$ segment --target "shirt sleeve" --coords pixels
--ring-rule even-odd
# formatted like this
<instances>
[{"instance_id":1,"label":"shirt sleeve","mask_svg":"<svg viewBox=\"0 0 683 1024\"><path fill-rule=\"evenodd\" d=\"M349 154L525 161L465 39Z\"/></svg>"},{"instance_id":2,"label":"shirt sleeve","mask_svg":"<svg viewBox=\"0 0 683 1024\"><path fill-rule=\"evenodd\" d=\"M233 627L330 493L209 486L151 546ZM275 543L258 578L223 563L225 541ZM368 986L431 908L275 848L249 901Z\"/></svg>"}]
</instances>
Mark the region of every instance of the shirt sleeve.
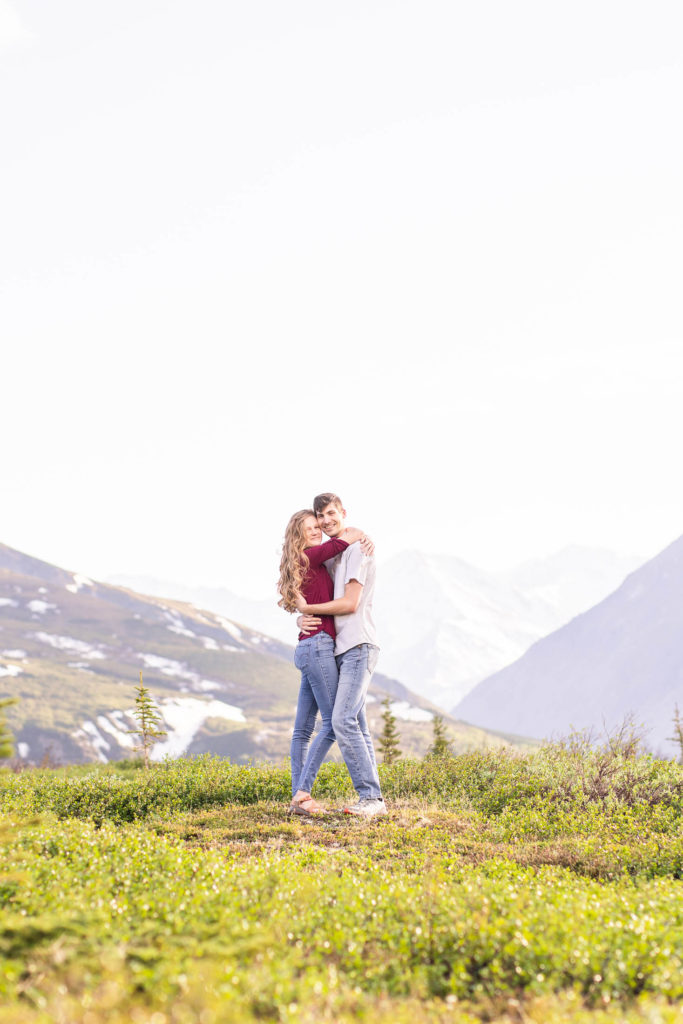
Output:
<instances>
[{"instance_id":1,"label":"shirt sleeve","mask_svg":"<svg viewBox=\"0 0 683 1024\"><path fill-rule=\"evenodd\" d=\"M359 541L351 545L347 556L344 583L345 585L352 580L357 580L361 585L365 585L370 557L363 553Z\"/></svg>"},{"instance_id":2,"label":"shirt sleeve","mask_svg":"<svg viewBox=\"0 0 683 1024\"><path fill-rule=\"evenodd\" d=\"M317 568L323 564L326 560L333 558L350 546L347 541L335 538L317 546L305 549L305 553L309 560L309 563L312 568Z\"/></svg>"}]
</instances>

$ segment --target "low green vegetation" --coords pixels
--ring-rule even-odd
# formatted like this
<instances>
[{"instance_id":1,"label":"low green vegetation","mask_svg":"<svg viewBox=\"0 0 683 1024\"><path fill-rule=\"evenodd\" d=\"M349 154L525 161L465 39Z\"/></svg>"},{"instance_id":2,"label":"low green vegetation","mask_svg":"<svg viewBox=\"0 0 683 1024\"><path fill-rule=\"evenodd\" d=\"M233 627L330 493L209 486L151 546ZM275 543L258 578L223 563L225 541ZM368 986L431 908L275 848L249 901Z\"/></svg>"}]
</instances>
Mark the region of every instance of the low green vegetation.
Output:
<instances>
[{"instance_id":1,"label":"low green vegetation","mask_svg":"<svg viewBox=\"0 0 683 1024\"><path fill-rule=\"evenodd\" d=\"M11 698L4 698L0 700L0 759L5 759L11 757L14 752L14 739L6 720L4 709L16 703L16 700Z\"/></svg>"},{"instance_id":2,"label":"low green vegetation","mask_svg":"<svg viewBox=\"0 0 683 1024\"><path fill-rule=\"evenodd\" d=\"M286 766L236 765L212 756L164 762L142 772L135 763L83 770L0 772L0 905L0 1019L15 1024L142 1022L165 1024L271 1021L466 1022L649 1022L655 1024L683 1021L683 768L616 743L595 749L576 741L522 754L504 750L396 761L379 767L390 816L367 824L340 813L352 790L345 766L324 764L315 793L331 813L311 821L286 816L290 782Z\"/></svg>"}]
</instances>

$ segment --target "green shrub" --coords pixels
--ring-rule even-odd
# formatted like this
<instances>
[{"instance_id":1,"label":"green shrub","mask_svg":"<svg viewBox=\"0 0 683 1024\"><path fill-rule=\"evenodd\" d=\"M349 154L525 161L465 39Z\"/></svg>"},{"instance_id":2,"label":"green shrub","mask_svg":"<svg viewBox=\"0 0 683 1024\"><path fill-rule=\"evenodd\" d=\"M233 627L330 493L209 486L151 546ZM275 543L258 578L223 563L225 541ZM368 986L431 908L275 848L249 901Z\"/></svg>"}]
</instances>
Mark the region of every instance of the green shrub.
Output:
<instances>
[{"instance_id":1,"label":"green shrub","mask_svg":"<svg viewBox=\"0 0 683 1024\"><path fill-rule=\"evenodd\" d=\"M579 754L551 745L532 754L521 755L506 749L419 760L405 760L378 766L383 790L387 799L418 798L504 820L508 832L531 822L536 830L544 821L547 837L580 827L580 822L602 813L619 814L626 808L651 820L658 817L669 826L680 815L683 804L683 768L675 763L644 756L605 755L604 751L585 751ZM49 809L61 817L91 817L97 820L134 821L148 816L227 803L247 805L263 801L288 801L290 790L289 767L266 764L236 765L214 755L168 760L152 766L144 776L128 769L120 774L110 767L82 774L61 770L0 773L0 806L32 813ZM346 799L354 791L345 764L323 764L315 789L319 798Z\"/></svg>"}]
</instances>

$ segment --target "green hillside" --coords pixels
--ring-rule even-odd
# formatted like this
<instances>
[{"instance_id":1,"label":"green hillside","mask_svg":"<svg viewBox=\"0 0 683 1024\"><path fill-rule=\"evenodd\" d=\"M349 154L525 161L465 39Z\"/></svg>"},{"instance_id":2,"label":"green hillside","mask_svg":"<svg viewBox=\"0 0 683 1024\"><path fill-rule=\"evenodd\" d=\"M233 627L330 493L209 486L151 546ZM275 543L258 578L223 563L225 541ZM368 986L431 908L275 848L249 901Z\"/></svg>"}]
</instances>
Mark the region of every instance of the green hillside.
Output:
<instances>
[{"instance_id":1,"label":"green hillside","mask_svg":"<svg viewBox=\"0 0 683 1024\"><path fill-rule=\"evenodd\" d=\"M128 731L136 725L130 714L140 669L165 718L168 737L155 749L155 756L216 752L241 763L248 759L280 760L287 755L299 680L289 646L214 613L189 605L95 582L0 545L0 694L20 698L6 713L23 760L58 763L115 760L130 755L133 740ZM423 754L430 743L432 704L379 673L373 681L369 706L370 725L377 732L382 699L388 694L394 699L404 754ZM447 718L456 749L501 745L503 738Z\"/></svg>"}]
</instances>

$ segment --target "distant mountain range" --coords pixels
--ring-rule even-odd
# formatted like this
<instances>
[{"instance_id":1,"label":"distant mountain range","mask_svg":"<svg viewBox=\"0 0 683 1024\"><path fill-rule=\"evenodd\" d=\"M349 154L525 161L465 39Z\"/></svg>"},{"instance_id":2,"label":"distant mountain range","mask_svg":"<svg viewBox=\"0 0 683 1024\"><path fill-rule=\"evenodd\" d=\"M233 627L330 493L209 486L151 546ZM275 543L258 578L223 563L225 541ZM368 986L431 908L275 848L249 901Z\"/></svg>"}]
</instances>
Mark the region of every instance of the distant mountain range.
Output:
<instances>
[{"instance_id":1,"label":"distant mountain range","mask_svg":"<svg viewBox=\"0 0 683 1024\"><path fill-rule=\"evenodd\" d=\"M407 551L379 564L375 609L380 641L382 670L442 708L451 709L480 681L518 658L536 641L607 596L644 560L589 547L571 546L547 558L527 562L506 573L485 572L455 557ZM193 588L145 577L117 576L110 581L148 593L179 598L202 607L208 607L294 644L296 631L292 618L277 608L275 594L271 600L251 601L222 588Z\"/></svg>"},{"instance_id":2,"label":"distant mountain range","mask_svg":"<svg viewBox=\"0 0 683 1024\"><path fill-rule=\"evenodd\" d=\"M168 734L155 748L154 757L212 751L242 762L246 759L280 759L287 755L300 676L292 665L292 647L214 611L207 611L179 601L148 596L123 588L100 583L0 545L0 696L17 696L20 701L6 711L21 757L38 763L47 755L58 762L105 761L130 755L135 725L131 712L140 670L161 711ZM371 725L377 731L382 698L391 696L405 754L424 754L431 740L434 706L388 676L375 674L367 708ZM449 717L446 722L459 749L503 743L502 738L475 727L465 726Z\"/></svg>"},{"instance_id":3,"label":"distant mountain range","mask_svg":"<svg viewBox=\"0 0 683 1024\"><path fill-rule=\"evenodd\" d=\"M571 546L547 558L534 560L505 573L488 573L453 557L407 552L384 564L378 576L376 609L379 629L383 642L383 669L440 706L450 709L482 679L520 657L533 643L605 597L643 560L599 549Z\"/></svg>"},{"instance_id":4,"label":"distant mountain range","mask_svg":"<svg viewBox=\"0 0 683 1024\"><path fill-rule=\"evenodd\" d=\"M478 684L454 709L457 716L491 729L502 728L537 737L566 734L572 728L614 729L629 711L650 730L646 738L652 748L671 755L677 749L670 741L673 715L677 702L683 713L683 536L629 576L616 591L589 610L532 646L520 659Z\"/></svg>"}]
</instances>

